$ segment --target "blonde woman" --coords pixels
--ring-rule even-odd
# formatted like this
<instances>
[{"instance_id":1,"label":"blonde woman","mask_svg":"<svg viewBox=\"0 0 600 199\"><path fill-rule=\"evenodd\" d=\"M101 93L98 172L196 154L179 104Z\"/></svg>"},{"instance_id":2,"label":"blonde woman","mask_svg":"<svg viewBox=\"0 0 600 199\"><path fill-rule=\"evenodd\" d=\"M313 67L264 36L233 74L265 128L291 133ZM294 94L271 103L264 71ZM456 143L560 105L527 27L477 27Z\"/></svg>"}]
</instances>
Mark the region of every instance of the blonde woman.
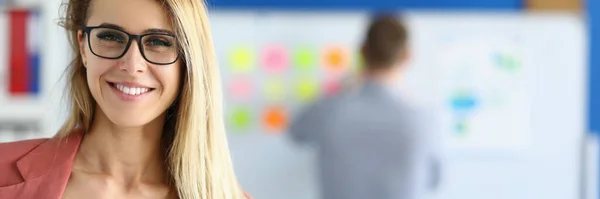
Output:
<instances>
[{"instance_id":1,"label":"blonde woman","mask_svg":"<svg viewBox=\"0 0 600 199\"><path fill-rule=\"evenodd\" d=\"M205 5L199 0L70 0L67 5L67 11L64 25L69 32L75 58L67 70L70 117L54 138L0 144L0 198L39 199L152 198L213 199L238 199L247 198L236 180L226 140L222 118L222 105L220 81L213 48Z\"/></svg>"}]
</instances>

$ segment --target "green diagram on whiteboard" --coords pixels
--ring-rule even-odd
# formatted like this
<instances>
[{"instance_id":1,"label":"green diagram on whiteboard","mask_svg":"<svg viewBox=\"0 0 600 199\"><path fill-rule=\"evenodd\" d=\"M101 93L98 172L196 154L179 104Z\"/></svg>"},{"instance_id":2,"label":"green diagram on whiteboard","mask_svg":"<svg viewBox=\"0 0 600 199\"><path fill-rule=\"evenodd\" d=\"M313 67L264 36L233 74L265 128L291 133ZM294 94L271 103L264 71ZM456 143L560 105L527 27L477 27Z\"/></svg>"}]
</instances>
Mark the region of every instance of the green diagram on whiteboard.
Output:
<instances>
[{"instance_id":1,"label":"green diagram on whiteboard","mask_svg":"<svg viewBox=\"0 0 600 199\"><path fill-rule=\"evenodd\" d=\"M521 50L519 41L512 38L497 38L496 40L467 38L462 39L458 38L453 41L446 42L437 53L437 63L442 69L439 74L441 90L445 100L442 102L446 108L445 114L448 119L444 125L450 134L449 146L459 148L518 149L527 146L530 131L530 110L527 93L527 84L526 79L527 69L523 62L524 54Z\"/></svg>"}]
</instances>

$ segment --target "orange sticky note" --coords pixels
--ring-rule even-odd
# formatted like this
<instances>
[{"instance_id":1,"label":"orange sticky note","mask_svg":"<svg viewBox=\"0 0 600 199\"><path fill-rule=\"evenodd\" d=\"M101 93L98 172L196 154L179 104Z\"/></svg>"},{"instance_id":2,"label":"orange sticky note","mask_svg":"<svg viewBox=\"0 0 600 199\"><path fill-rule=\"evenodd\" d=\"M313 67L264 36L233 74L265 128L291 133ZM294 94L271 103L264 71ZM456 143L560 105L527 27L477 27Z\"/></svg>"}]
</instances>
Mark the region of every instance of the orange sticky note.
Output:
<instances>
[{"instance_id":1,"label":"orange sticky note","mask_svg":"<svg viewBox=\"0 0 600 199\"><path fill-rule=\"evenodd\" d=\"M325 49L323 56L323 66L330 72L341 72L347 68L350 61L349 58L348 52L343 48L339 46L332 46L330 47Z\"/></svg>"},{"instance_id":2,"label":"orange sticky note","mask_svg":"<svg viewBox=\"0 0 600 199\"><path fill-rule=\"evenodd\" d=\"M283 133L287 127L288 123L288 120L286 112L283 107L277 106L269 106L265 111L263 117L263 122L265 130L272 133Z\"/></svg>"},{"instance_id":3,"label":"orange sticky note","mask_svg":"<svg viewBox=\"0 0 600 199\"><path fill-rule=\"evenodd\" d=\"M237 78L236 78L230 83L229 88L229 90L231 94L231 96L237 99L243 99L245 100L250 98L252 94L253 87L252 82L249 78L241 77Z\"/></svg>"},{"instance_id":4,"label":"orange sticky note","mask_svg":"<svg viewBox=\"0 0 600 199\"><path fill-rule=\"evenodd\" d=\"M280 73L285 71L289 64L289 61L288 54L284 46L278 45L274 45L265 48L262 55L261 60L263 67L266 72L275 73Z\"/></svg>"}]
</instances>

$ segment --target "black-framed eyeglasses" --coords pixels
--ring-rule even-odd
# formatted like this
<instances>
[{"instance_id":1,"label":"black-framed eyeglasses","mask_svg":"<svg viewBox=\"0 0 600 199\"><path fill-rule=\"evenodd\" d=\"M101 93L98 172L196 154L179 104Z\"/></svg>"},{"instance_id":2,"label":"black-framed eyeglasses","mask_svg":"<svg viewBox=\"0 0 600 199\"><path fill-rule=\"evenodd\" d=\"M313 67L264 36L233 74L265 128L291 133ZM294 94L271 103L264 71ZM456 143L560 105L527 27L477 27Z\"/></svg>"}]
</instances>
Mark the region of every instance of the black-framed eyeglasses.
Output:
<instances>
[{"instance_id":1,"label":"black-framed eyeglasses","mask_svg":"<svg viewBox=\"0 0 600 199\"><path fill-rule=\"evenodd\" d=\"M89 48L93 54L99 57L109 59L118 59L124 56L129 48L133 40L137 40L140 52L145 60L153 64L164 65L175 63L179 57L180 53L177 40L175 36L167 33L150 33L139 35L131 34L116 28L104 26L93 26L89 27L84 27L83 30L87 35Z\"/></svg>"}]
</instances>

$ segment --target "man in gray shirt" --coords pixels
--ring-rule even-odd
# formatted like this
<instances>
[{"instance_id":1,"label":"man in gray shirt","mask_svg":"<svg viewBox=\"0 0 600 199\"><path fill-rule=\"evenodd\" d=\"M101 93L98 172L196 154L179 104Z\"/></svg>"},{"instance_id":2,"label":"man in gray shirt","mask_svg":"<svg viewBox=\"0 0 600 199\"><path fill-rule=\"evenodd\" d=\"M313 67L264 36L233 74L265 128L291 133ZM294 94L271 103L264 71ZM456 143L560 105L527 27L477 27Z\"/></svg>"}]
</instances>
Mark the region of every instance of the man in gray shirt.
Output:
<instances>
[{"instance_id":1,"label":"man in gray shirt","mask_svg":"<svg viewBox=\"0 0 600 199\"><path fill-rule=\"evenodd\" d=\"M365 64L360 84L356 88L347 90L335 96L322 99L313 104L294 118L290 128L290 135L295 142L313 144L318 150L318 165L322 188L322 199L421 199L430 191L438 186L440 173L440 154L437 131L439 125L432 114L413 106L396 91L395 86L407 57L407 30L394 16L380 16L375 18L370 26L362 48Z\"/></svg>"}]
</instances>

